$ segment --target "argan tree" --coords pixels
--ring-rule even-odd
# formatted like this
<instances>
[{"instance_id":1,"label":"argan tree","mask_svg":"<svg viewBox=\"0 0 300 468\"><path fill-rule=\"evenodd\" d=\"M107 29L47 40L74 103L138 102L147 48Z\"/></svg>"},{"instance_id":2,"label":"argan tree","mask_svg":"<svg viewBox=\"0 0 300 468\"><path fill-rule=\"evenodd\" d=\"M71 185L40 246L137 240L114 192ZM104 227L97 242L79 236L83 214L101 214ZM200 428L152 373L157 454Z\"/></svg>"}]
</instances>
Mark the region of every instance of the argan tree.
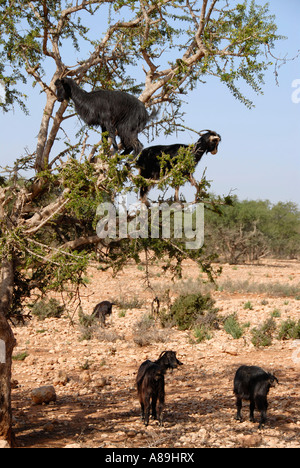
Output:
<instances>
[{"instance_id":1,"label":"argan tree","mask_svg":"<svg viewBox=\"0 0 300 468\"><path fill-rule=\"evenodd\" d=\"M210 260L205 259L202 252L187 252L182 244L162 239L117 239L109 243L96 235L97 206L104 201L113 200L117 193L137 189L143 182L119 155L110 156L108 142L103 146L100 130L88 128L82 124L77 135L69 135L69 119L78 119L70 102L57 103L54 82L64 76L71 77L87 90L101 88L124 90L137 96L148 107L159 106L161 115L148 135L155 135L160 132L171 133L181 126L183 96L213 75L232 92L233 96L247 106L253 105L239 89L239 83L243 81L260 94L264 75L272 60L271 52L279 36L268 6L258 6L255 1L197 0L2 0L0 4L0 79L5 88L6 99L1 102L2 111L9 112L17 105L31 114L39 112L23 94L33 86L41 92L40 105L43 110L39 128L32 128L32 142L36 141L35 148L17 156L13 167L6 167L0 185L0 261L1 267L0 294L0 437L13 444L11 421L10 384L12 352L15 344L10 322L22 318L24 299L32 296L32 292L43 294L50 290L75 292L83 282L83 275L88 265L92 262L117 269L131 257L138 261L141 252L170 259L168 264L177 270L183 258L193 255L210 273ZM197 201L205 200L207 183L203 177L197 191ZM179 167L172 177L183 177ZM172 184L172 180L165 178L164 183Z\"/></svg>"}]
</instances>

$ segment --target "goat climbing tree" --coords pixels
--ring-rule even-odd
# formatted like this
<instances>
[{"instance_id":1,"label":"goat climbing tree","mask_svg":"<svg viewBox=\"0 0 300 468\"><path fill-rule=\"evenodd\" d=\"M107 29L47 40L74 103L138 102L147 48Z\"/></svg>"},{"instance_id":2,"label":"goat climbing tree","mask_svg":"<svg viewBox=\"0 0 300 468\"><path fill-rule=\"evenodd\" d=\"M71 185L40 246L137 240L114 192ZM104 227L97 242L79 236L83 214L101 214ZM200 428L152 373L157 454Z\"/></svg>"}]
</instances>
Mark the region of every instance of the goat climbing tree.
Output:
<instances>
[{"instance_id":1,"label":"goat climbing tree","mask_svg":"<svg viewBox=\"0 0 300 468\"><path fill-rule=\"evenodd\" d=\"M105 200L114 198L115 193L137 188L140 182L124 165L120 168L121 157L116 155L99 164L100 135L91 143L95 131L82 126L76 137L69 137L67 125L71 118L77 118L67 102L57 103L54 83L61 76L70 76L86 88L120 89L136 95L147 106L160 106L160 118L155 125L155 132L172 133L180 124L182 98L191 90L213 75L229 88L234 96L247 106L253 105L240 90L238 84L242 79L257 93L261 92L264 73L273 60L271 53L278 38L277 28L267 6L257 5L255 1L229 2L225 0L40 0L3 0L0 5L0 79L5 88L5 99L0 102L3 112L9 112L17 105L32 115L42 110L31 105L32 88L41 91L40 102L43 109L39 128L33 128L29 141L24 141L25 155L17 155L13 167L6 167L0 181L1 276L0 291L0 338L6 357L0 361L0 437L12 442L10 392L11 358L14 345L14 338L8 321L22 318L24 300L37 291L44 295L48 290L65 291L73 284L75 292L84 281L83 276L88 264L99 262L117 269L131 257L139 262L139 253L152 251L156 256L169 257L168 266L176 259L175 270L185 256L194 256L211 275L210 261L199 251L192 254L174 242L161 239L125 239L108 245L96 235L95 228L97 206Z\"/></svg>"}]
</instances>

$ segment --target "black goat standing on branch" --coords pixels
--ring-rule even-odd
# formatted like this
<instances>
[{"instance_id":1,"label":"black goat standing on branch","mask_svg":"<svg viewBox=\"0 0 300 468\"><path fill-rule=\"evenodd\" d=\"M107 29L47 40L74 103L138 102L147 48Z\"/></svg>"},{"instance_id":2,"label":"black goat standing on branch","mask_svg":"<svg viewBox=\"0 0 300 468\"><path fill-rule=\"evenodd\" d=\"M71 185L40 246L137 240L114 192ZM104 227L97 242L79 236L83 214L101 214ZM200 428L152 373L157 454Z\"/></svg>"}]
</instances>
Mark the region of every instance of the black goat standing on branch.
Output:
<instances>
[{"instance_id":1,"label":"black goat standing on branch","mask_svg":"<svg viewBox=\"0 0 300 468\"><path fill-rule=\"evenodd\" d=\"M176 162L176 158L181 147L182 148L189 148L189 145L177 143L178 144L153 146L143 149L143 150L137 160L136 165L139 169L141 176L146 179L159 180L161 176L160 158L163 154L171 156L169 157ZM209 153L209 152L214 155L218 152L218 146L221 140L221 136L214 131L209 130L205 130L200 133L201 136L192 149L195 160L195 164L198 164L204 154ZM147 205L149 205L147 198L148 193L151 187L149 186L140 188L141 201ZM178 201L179 187L176 187L175 200ZM166 166L166 170L170 170L172 165L168 164ZM191 175L191 183L195 186L195 181Z\"/></svg>"},{"instance_id":2,"label":"black goat standing on branch","mask_svg":"<svg viewBox=\"0 0 300 468\"><path fill-rule=\"evenodd\" d=\"M262 428L266 421L267 411L268 405L267 396L271 387L275 387L278 380L274 375L266 372L262 368L255 366L248 366L242 365L237 371L234 380L234 392L236 396L237 415L236 419L242 422L241 408L242 410L242 399L250 400L250 421L254 423L254 412L255 408L260 411L261 415L260 417L259 428Z\"/></svg>"},{"instance_id":3,"label":"black goat standing on branch","mask_svg":"<svg viewBox=\"0 0 300 468\"><path fill-rule=\"evenodd\" d=\"M161 426L163 420L162 415L165 399L165 386L164 375L168 369L174 369L184 364L178 360L174 351L163 351L157 360L153 362L149 360L144 361L139 368L136 380L139 400L141 405L142 414L142 418L146 426L148 426L150 414L150 403L152 408L152 415L153 419L158 419ZM158 409L156 407L158 399Z\"/></svg>"},{"instance_id":4,"label":"black goat standing on branch","mask_svg":"<svg viewBox=\"0 0 300 468\"><path fill-rule=\"evenodd\" d=\"M107 132L112 141L113 147L116 153L119 149L116 140L116 135L119 135L124 150L123 154L128 155L133 151L135 157L141 152L143 146L138 139L138 135L145 127L148 121L155 117L158 112L154 110L150 116L143 103L135 97L123 91L99 89L91 92L87 92L80 88L72 78L64 78L56 80L55 85L57 89L57 98L59 102L66 100L72 99L75 105L75 110L85 123L91 126L101 126L102 133Z\"/></svg>"}]
</instances>

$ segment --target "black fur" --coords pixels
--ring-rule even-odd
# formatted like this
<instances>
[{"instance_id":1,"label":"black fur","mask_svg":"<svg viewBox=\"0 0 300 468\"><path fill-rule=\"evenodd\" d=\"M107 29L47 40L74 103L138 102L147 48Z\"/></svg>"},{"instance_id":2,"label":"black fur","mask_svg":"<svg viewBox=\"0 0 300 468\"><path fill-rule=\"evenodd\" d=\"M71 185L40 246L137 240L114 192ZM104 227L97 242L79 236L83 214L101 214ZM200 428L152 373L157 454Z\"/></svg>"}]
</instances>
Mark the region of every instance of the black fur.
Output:
<instances>
[{"instance_id":1,"label":"black fur","mask_svg":"<svg viewBox=\"0 0 300 468\"><path fill-rule=\"evenodd\" d=\"M83 120L89 125L101 126L103 133L107 132L112 141L115 152L119 150L116 140L116 134L120 137L124 150L123 154L130 154L133 150L136 157L144 147L138 139L138 133L144 129L148 121L154 116L155 112L149 116L144 104L137 98L125 92L101 89L91 92L87 92L80 88L72 78L65 78L56 80L55 85L57 89L57 98L59 102L71 99L74 101L76 111Z\"/></svg>"},{"instance_id":2,"label":"black fur","mask_svg":"<svg viewBox=\"0 0 300 468\"><path fill-rule=\"evenodd\" d=\"M159 157L163 154L169 155L172 159L175 159L181 147L188 149L189 145L178 143L177 144L152 146L144 149L139 156L136 164L140 171L141 176L146 179L159 180L161 170ZM204 154L210 152L215 155L218 150L218 146L221 140L221 136L217 133L208 129L199 139L192 149L195 159L195 163L198 164ZM150 189L150 186L140 188L140 196L142 201L147 204L147 195ZM171 169L170 165L166 165L166 171Z\"/></svg>"},{"instance_id":3,"label":"black fur","mask_svg":"<svg viewBox=\"0 0 300 468\"><path fill-rule=\"evenodd\" d=\"M271 387L275 387L278 382L277 378L273 375L256 366L241 366L237 371L234 380L234 392L236 396L236 400L237 412L236 419L242 421L241 411L242 407L242 400L250 400L250 421L255 422L254 417L254 412L255 408L261 412L259 427L260 429L265 424L266 420L268 404L267 400L267 396Z\"/></svg>"},{"instance_id":4,"label":"black fur","mask_svg":"<svg viewBox=\"0 0 300 468\"><path fill-rule=\"evenodd\" d=\"M176 352L172 351L164 351L157 360L153 362L147 359L139 368L136 381L139 400L141 405L142 414L142 418L146 426L148 425L150 413L150 404L152 408L152 417L159 420L160 425L162 425L162 415L165 399L165 385L164 376L167 370L176 368L184 364L176 358ZM157 399L158 401L158 407L157 404Z\"/></svg>"},{"instance_id":5,"label":"black fur","mask_svg":"<svg viewBox=\"0 0 300 468\"><path fill-rule=\"evenodd\" d=\"M112 306L115 304L108 301L102 301L102 302L96 305L93 311L92 316L93 316L99 319L101 323L101 325L105 326L105 322L106 316L111 315L112 311Z\"/></svg>"}]
</instances>

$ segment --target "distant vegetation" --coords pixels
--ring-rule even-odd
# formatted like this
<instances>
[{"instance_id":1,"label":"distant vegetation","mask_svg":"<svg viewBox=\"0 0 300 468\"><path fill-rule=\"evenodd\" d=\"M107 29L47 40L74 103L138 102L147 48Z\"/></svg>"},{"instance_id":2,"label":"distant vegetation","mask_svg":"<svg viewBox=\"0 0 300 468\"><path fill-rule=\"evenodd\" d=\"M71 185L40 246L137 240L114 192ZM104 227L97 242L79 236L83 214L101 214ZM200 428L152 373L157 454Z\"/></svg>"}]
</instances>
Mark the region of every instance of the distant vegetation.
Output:
<instances>
[{"instance_id":1,"label":"distant vegetation","mask_svg":"<svg viewBox=\"0 0 300 468\"><path fill-rule=\"evenodd\" d=\"M242 263L246 261L256 261L263 257L269 257L289 259L300 258L300 212L297 204L290 202L273 204L269 201L240 201L234 197L232 206L222 206L217 213L207 209L205 213L205 242L206 248L209 253L218 255L219 260L234 264Z\"/></svg>"}]
</instances>

